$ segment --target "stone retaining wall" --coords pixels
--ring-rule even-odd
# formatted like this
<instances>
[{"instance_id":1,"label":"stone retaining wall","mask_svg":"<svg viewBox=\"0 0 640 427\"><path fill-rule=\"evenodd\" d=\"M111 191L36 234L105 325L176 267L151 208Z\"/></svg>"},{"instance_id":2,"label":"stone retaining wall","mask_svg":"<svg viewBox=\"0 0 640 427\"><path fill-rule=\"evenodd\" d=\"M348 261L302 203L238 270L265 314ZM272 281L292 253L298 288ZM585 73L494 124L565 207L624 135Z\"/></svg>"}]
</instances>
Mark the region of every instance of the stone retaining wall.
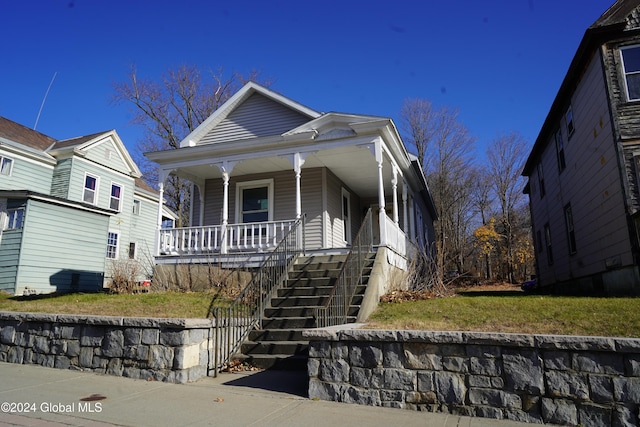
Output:
<instances>
[{"instance_id":1,"label":"stone retaining wall","mask_svg":"<svg viewBox=\"0 0 640 427\"><path fill-rule=\"evenodd\" d=\"M83 370L112 375L177 383L187 383L207 376L212 356L212 319L156 319L101 316L64 315L29 313L0 312L0 361L24 364L35 364L54 368Z\"/></svg>"},{"instance_id":2,"label":"stone retaining wall","mask_svg":"<svg viewBox=\"0 0 640 427\"><path fill-rule=\"evenodd\" d=\"M637 426L640 419L640 339L453 332L352 330L329 329L308 330L303 334L311 341L309 351L309 397L332 401L418 410L447 412L455 414L549 424L603 426Z\"/></svg>"}]
</instances>

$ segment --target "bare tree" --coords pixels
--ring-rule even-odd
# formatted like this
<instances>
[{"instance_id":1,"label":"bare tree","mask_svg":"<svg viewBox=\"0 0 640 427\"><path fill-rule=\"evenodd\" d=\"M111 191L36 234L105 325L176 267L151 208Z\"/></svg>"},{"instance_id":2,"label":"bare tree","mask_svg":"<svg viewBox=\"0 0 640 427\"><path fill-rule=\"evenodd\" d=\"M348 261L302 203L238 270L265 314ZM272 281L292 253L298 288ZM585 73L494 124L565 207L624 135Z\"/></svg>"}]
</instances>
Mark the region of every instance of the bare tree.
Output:
<instances>
[{"instance_id":1,"label":"bare tree","mask_svg":"<svg viewBox=\"0 0 640 427\"><path fill-rule=\"evenodd\" d=\"M245 75L234 73L226 77L222 70L208 72L204 76L196 66L182 66L168 71L157 81L140 77L133 66L126 81L114 84L113 102L118 103L129 102L133 116L132 122L144 128L143 140L138 143L140 152L158 151L179 148L180 141L185 137L226 101L242 84L259 78L259 72L253 71ZM178 214L177 226L187 226L189 219L191 183L177 176L170 176L165 184L165 196L168 206ZM154 184L159 181L156 166L138 154L137 159L145 176ZM260 82L268 86L270 81Z\"/></svg>"},{"instance_id":2,"label":"bare tree","mask_svg":"<svg viewBox=\"0 0 640 427\"><path fill-rule=\"evenodd\" d=\"M470 134L467 128L459 122L457 111L446 107L434 109L428 100L412 99L404 102L401 115L403 132L406 138L418 151L418 156L423 166L439 217L436 229L437 234L438 268L442 274L447 270L461 270L465 263L464 256L469 242L471 217L473 213L471 207L471 191L472 175L471 158L475 139Z\"/></svg>"},{"instance_id":3,"label":"bare tree","mask_svg":"<svg viewBox=\"0 0 640 427\"><path fill-rule=\"evenodd\" d=\"M515 282L514 269L514 260L515 242L518 231L516 225L523 220L517 217L517 213L529 212L525 209L521 209L526 200L523 195L524 181L521 175L522 168L526 159L528 144L518 133L512 133L505 136L501 136L495 139L488 148L487 155L489 162L489 175L493 192L499 205L499 214L500 232L504 236L506 260L506 274L510 282Z\"/></svg>"}]
</instances>

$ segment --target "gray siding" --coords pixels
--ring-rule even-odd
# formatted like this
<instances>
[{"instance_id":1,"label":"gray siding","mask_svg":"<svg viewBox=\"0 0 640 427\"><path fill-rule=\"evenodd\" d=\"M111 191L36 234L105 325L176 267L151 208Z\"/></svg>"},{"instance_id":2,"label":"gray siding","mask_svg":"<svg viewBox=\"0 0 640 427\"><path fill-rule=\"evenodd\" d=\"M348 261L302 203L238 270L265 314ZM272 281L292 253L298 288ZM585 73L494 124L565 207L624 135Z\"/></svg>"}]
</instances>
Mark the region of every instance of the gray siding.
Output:
<instances>
[{"instance_id":1,"label":"gray siding","mask_svg":"<svg viewBox=\"0 0 640 427\"><path fill-rule=\"evenodd\" d=\"M538 255L539 278L542 284L547 284L592 275L603 270L607 260L617 259L622 265L632 264L630 243L624 206L624 193L619 171L617 153L610 122L606 88L603 79L600 56L596 54L585 71L572 97L572 108L576 132L568 139L564 118L558 118L558 126L562 129L565 149L566 170L559 172L554 136L548 134L548 143L540 159L543 165L546 195L541 199L537 170L531 176L532 220L535 228L534 238L538 231L542 234L542 242L544 247L544 224L549 223L552 237L553 265L548 265L546 247ZM563 207L571 203L576 237L577 253L570 255Z\"/></svg>"},{"instance_id":2,"label":"gray siding","mask_svg":"<svg viewBox=\"0 0 640 427\"><path fill-rule=\"evenodd\" d=\"M49 193L51 185L53 170L53 166L46 165L17 155L13 153L9 153L0 149L0 155L13 159L13 166L11 175L0 175L0 189L7 190L27 190L47 194Z\"/></svg>"},{"instance_id":3,"label":"gray siding","mask_svg":"<svg viewBox=\"0 0 640 427\"><path fill-rule=\"evenodd\" d=\"M241 105L206 135L202 139L199 144L217 143L235 140L277 135L284 133L307 122L309 118L259 94L253 94Z\"/></svg>"},{"instance_id":4,"label":"gray siding","mask_svg":"<svg viewBox=\"0 0 640 427\"><path fill-rule=\"evenodd\" d=\"M2 239L0 242L0 290L2 290L13 294L17 275L21 243L23 234L22 229L18 230L2 231Z\"/></svg>"},{"instance_id":5,"label":"gray siding","mask_svg":"<svg viewBox=\"0 0 640 427\"><path fill-rule=\"evenodd\" d=\"M107 216L43 202L30 200L27 209L20 256L20 266L16 282L16 294L22 294L25 288L35 289L39 292L72 291L72 278L75 273L78 279L78 290L96 290L101 289L105 261L108 220Z\"/></svg>"}]
</instances>

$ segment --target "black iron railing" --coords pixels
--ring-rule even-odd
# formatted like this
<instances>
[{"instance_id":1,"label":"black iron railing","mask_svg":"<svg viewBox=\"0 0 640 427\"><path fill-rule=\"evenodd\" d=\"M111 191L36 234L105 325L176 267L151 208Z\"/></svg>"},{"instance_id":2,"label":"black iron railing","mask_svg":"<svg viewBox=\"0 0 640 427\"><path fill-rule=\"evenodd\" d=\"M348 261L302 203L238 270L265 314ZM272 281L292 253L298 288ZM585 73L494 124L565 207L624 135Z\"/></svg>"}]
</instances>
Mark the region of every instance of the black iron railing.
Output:
<instances>
[{"instance_id":1,"label":"black iron railing","mask_svg":"<svg viewBox=\"0 0 640 427\"><path fill-rule=\"evenodd\" d=\"M315 308L316 327L323 327L332 326L347 323L348 311L357 288L362 282L362 274L368 258L373 249L372 214L371 209L369 209L356 236L352 242L352 248L348 254L327 302L321 307Z\"/></svg>"},{"instance_id":2,"label":"black iron railing","mask_svg":"<svg viewBox=\"0 0 640 427\"><path fill-rule=\"evenodd\" d=\"M297 221L260 266L249 283L232 303L227 307L212 307L212 315L215 320L213 340L214 344L213 367L215 376L230 363L232 357L239 351L242 344L253 329L262 327L262 321L264 310L268 305L275 292L286 283L288 271L295 259L304 249L304 216Z\"/></svg>"}]
</instances>

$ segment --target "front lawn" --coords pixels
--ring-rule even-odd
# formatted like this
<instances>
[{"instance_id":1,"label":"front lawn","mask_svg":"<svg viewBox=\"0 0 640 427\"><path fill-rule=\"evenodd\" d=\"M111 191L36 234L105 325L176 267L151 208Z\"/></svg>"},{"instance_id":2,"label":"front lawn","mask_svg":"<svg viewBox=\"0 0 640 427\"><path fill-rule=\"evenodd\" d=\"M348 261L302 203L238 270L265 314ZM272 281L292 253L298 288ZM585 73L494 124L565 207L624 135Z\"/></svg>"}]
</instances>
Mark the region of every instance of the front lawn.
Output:
<instances>
[{"instance_id":1,"label":"front lawn","mask_svg":"<svg viewBox=\"0 0 640 427\"><path fill-rule=\"evenodd\" d=\"M511 292L465 292L454 296L415 301L380 303L377 309L371 317L367 328L463 331L472 331L518 333L629 337L640 337L640 298L608 298L535 295L515 291Z\"/></svg>"},{"instance_id":2,"label":"front lawn","mask_svg":"<svg viewBox=\"0 0 640 427\"><path fill-rule=\"evenodd\" d=\"M42 295L26 297L12 297L0 291L0 311L10 311L33 312L63 314L78 314L135 317L178 318L206 318L213 303L217 305L226 303L224 299L216 298L216 294L209 292L159 292L135 294L79 293L57 295Z\"/></svg>"}]
</instances>

